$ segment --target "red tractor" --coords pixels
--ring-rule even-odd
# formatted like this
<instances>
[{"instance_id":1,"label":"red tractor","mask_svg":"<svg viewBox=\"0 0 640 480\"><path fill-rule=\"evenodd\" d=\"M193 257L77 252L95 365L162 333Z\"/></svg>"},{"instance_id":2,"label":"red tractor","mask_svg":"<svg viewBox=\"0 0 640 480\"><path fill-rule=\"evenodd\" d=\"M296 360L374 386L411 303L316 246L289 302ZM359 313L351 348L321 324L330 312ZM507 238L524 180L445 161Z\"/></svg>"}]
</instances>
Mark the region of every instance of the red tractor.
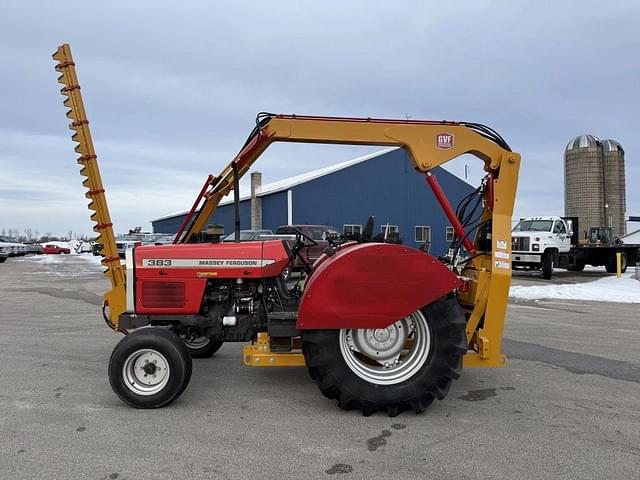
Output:
<instances>
[{"instance_id":1,"label":"red tractor","mask_svg":"<svg viewBox=\"0 0 640 480\"><path fill-rule=\"evenodd\" d=\"M116 394L129 405L141 408L163 407L181 395L190 380L193 357L210 356L225 342L245 342L243 364L258 367L305 366L324 395L337 400L340 409L360 409L366 415L382 409L392 416L408 408L420 413L435 399L442 399L464 367L499 367L507 364L500 347L510 280L511 218L520 159L496 132L482 125L460 122L344 118L259 114L256 125L240 152L218 177L209 175L172 245L139 246L127 250L125 267L120 261L69 46L63 44L54 55L65 95L85 183L106 271L113 288L105 294L104 317L109 327L125 335L111 354L108 377ZM409 152L417 172L422 172L457 234L452 255L445 263L423 251L393 243L371 241L373 224L370 220L358 240L331 238L322 256L306 269L304 282L285 283L281 274L293 265L303 249L318 242L298 228L293 245L281 240L240 242L238 183L267 146L275 141L401 146ZM488 175L467 202L476 202L480 216L464 215L465 203L455 213L430 170L467 152L483 160ZM198 240L221 199L233 190L235 197L237 242L207 243Z\"/></svg>"}]
</instances>

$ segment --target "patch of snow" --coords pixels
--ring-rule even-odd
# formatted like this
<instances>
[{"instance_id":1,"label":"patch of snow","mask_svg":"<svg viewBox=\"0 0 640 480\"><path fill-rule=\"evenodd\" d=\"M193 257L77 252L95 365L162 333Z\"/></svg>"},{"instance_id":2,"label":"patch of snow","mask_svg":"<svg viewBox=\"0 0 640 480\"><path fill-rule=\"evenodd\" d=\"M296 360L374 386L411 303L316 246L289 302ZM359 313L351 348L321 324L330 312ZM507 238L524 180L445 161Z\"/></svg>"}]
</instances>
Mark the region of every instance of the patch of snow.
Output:
<instances>
[{"instance_id":1,"label":"patch of snow","mask_svg":"<svg viewBox=\"0 0 640 480\"><path fill-rule=\"evenodd\" d=\"M21 261L29 261L36 262L40 264L46 264L61 263L61 261L66 261L65 257L69 257L71 255L53 254L45 254L41 255L24 257Z\"/></svg>"},{"instance_id":2,"label":"patch of snow","mask_svg":"<svg viewBox=\"0 0 640 480\"><path fill-rule=\"evenodd\" d=\"M575 284L563 284L557 285L553 284L530 286L512 286L510 290L510 297L529 300L550 299L580 300L625 303L640 303L640 281L633 279L633 273L626 273L619 279L613 275L590 282Z\"/></svg>"}]
</instances>

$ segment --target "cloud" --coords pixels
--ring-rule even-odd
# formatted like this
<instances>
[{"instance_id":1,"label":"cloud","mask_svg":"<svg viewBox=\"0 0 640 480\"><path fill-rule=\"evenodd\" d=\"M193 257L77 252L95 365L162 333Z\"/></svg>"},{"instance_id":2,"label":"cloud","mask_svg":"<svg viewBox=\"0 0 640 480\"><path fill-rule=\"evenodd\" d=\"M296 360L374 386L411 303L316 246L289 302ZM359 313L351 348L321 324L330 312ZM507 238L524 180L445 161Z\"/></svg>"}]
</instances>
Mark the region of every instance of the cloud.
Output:
<instances>
[{"instance_id":1,"label":"cloud","mask_svg":"<svg viewBox=\"0 0 640 480\"><path fill-rule=\"evenodd\" d=\"M159 5L152 1L94 3L69 0L63 9L50 2L5 2L0 9L3 20L0 49L6 68L0 71L4 114L0 119L0 167L2 171L0 226L67 232L90 230L81 184L50 55L62 40L72 44L114 221L120 230L147 223L149 219L189 207L207 173L217 173L241 147L258 111L310 114L427 118L476 121L495 127L523 157L516 216L563 212L563 150L569 139L584 132L621 141L627 154L627 199L629 213L640 214L640 169L635 162L640 146L635 130L638 95L640 37L635 20L640 12L636 2L618 2L604 6L599 2L494 2L491 7L475 2L210 2L202 0ZM372 149L291 145L272 146L258 165L266 183L367 153Z\"/></svg>"}]
</instances>

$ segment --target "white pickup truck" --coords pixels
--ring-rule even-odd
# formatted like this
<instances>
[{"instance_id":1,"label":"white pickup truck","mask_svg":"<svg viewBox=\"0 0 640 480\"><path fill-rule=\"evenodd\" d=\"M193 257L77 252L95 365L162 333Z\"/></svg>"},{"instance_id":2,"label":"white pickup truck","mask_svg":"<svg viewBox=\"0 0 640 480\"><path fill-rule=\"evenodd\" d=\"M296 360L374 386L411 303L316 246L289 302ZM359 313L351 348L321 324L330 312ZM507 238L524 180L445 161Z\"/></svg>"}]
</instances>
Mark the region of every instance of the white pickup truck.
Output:
<instances>
[{"instance_id":1,"label":"white pickup truck","mask_svg":"<svg viewBox=\"0 0 640 480\"><path fill-rule=\"evenodd\" d=\"M11 256L23 256L27 254L27 247L22 243L18 242L18 240L12 237L0 236L0 245L3 251L5 251Z\"/></svg>"},{"instance_id":2,"label":"white pickup truck","mask_svg":"<svg viewBox=\"0 0 640 480\"><path fill-rule=\"evenodd\" d=\"M612 228L602 227L595 227L584 233L585 239L579 239L578 219L574 217L542 216L521 219L512 232L512 264L514 269L532 269L541 270L543 278L550 280L554 267L575 271L582 271L586 265L605 266L608 273L615 273L617 269L617 253L621 255L621 272L626 271L627 265L636 263L640 255L640 246L627 244L613 237Z\"/></svg>"}]
</instances>

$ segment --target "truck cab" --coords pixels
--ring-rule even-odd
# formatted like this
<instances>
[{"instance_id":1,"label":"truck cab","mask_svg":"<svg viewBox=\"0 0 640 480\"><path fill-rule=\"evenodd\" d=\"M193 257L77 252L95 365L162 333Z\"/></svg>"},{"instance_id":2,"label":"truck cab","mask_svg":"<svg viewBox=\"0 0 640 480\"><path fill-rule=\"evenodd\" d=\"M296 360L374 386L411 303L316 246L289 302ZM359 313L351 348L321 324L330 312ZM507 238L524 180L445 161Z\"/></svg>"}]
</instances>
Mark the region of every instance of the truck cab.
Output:
<instances>
[{"instance_id":1,"label":"truck cab","mask_svg":"<svg viewBox=\"0 0 640 480\"><path fill-rule=\"evenodd\" d=\"M558 216L547 216L543 217L531 217L521 219L512 232L512 242L513 268L542 270L543 277L547 279L551 277L554 265L558 265L558 255L569 252L572 247L572 228L571 221Z\"/></svg>"}]
</instances>

